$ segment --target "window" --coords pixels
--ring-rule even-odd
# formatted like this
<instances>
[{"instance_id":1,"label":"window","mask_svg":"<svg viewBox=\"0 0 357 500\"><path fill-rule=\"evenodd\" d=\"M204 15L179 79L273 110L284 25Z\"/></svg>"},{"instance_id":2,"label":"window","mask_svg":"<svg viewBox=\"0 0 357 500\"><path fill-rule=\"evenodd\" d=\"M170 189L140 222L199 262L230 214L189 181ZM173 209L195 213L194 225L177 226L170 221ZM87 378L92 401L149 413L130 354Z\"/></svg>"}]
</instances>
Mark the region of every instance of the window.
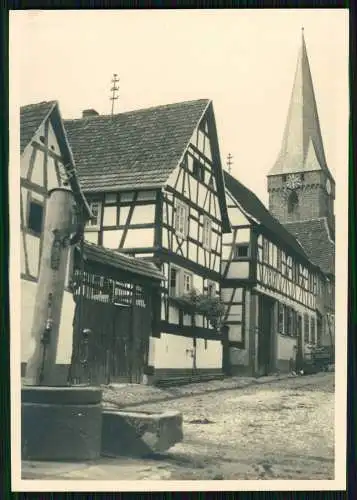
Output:
<instances>
[{"instance_id":1,"label":"window","mask_svg":"<svg viewBox=\"0 0 357 500\"><path fill-rule=\"evenodd\" d=\"M282 253L281 249L278 248L277 251L277 269L280 270L281 270L282 266Z\"/></svg>"},{"instance_id":2,"label":"window","mask_svg":"<svg viewBox=\"0 0 357 500\"><path fill-rule=\"evenodd\" d=\"M312 344L316 344L315 326L315 318L313 317L311 317L311 342Z\"/></svg>"},{"instance_id":3,"label":"window","mask_svg":"<svg viewBox=\"0 0 357 500\"><path fill-rule=\"evenodd\" d=\"M204 181L204 168L203 166L197 158L194 158L193 163L193 176L198 180L202 182Z\"/></svg>"},{"instance_id":4,"label":"window","mask_svg":"<svg viewBox=\"0 0 357 500\"><path fill-rule=\"evenodd\" d=\"M178 295L178 270L175 268L171 268L170 270L170 274L169 291L170 295L174 297Z\"/></svg>"},{"instance_id":5,"label":"window","mask_svg":"<svg viewBox=\"0 0 357 500\"><path fill-rule=\"evenodd\" d=\"M317 331L316 342L318 346L321 346L322 342L322 328L323 324L322 323L322 319L320 315L319 315L317 319Z\"/></svg>"},{"instance_id":6,"label":"window","mask_svg":"<svg viewBox=\"0 0 357 500\"><path fill-rule=\"evenodd\" d=\"M247 258L249 255L249 245L245 243L246 244L236 244L234 250L234 259L236 259Z\"/></svg>"},{"instance_id":7,"label":"window","mask_svg":"<svg viewBox=\"0 0 357 500\"><path fill-rule=\"evenodd\" d=\"M301 339L302 331L302 318L301 314L296 313L296 334L297 334L299 339Z\"/></svg>"},{"instance_id":8,"label":"window","mask_svg":"<svg viewBox=\"0 0 357 500\"><path fill-rule=\"evenodd\" d=\"M211 220L207 217L203 217L203 247L208 250L212 249L211 248L212 232L212 224Z\"/></svg>"},{"instance_id":9,"label":"window","mask_svg":"<svg viewBox=\"0 0 357 500\"><path fill-rule=\"evenodd\" d=\"M100 227L101 219L101 203L99 202L92 202L89 204L93 216L88 222L88 227L86 228L96 228L96 229Z\"/></svg>"},{"instance_id":10,"label":"window","mask_svg":"<svg viewBox=\"0 0 357 500\"><path fill-rule=\"evenodd\" d=\"M288 201L288 213L291 214L297 209L298 205L299 202L297 193L294 191L292 191L289 196Z\"/></svg>"},{"instance_id":11,"label":"window","mask_svg":"<svg viewBox=\"0 0 357 500\"><path fill-rule=\"evenodd\" d=\"M304 316L304 339L305 343L309 343L309 317L307 313L305 313Z\"/></svg>"},{"instance_id":12,"label":"window","mask_svg":"<svg viewBox=\"0 0 357 500\"><path fill-rule=\"evenodd\" d=\"M174 267L171 267L170 271L169 280L169 293L171 297L178 297L191 291L193 287L193 277L192 273L182 269Z\"/></svg>"},{"instance_id":13,"label":"window","mask_svg":"<svg viewBox=\"0 0 357 500\"><path fill-rule=\"evenodd\" d=\"M293 262L292 267L292 279L294 283L298 283L298 264L295 262Z\"/></svg>"},{"instance_id":14,"label":"window","mask_svg":"<svg viewBox=\"0 0 357 500\"><path fill-rule=\"evenodd\" d=\"M290 336L292 335L293 323L293 316L292 314L293 312L291 308L286 307L286 314L287 318L286 323L286 329L285 333Z\"/></svg>"},{"instance_id":15,"label":"window","mask_svg":"<svg viewBox=\"0 0 357 500\"><path fill-rule=\"evenodd\" d=\"M287 272L286 257L285 251L284 253L282 250L281 255L281 271L283 276L285 276Z\"/></svg>"},{"instance_id":16,"label":"window","mask_svg":"<svg viewBox=\"0 0 357 500\"><path fill-rule=\"evenodd\" d=\"M269 241L264 238L263 241L263 261L267 263L269 262Z\"/></svg>"},{"instance_id":17,"label":"window","mask_svg":"<svg viewBox=\"0 0 357 500\"><path fill-rule=\"evenodd\" d=\"M215 297L216 293L216 284L214 282L208 281L207 286L207 295L210 297Z\"/></svg>"},{"instance_id":18,"label":"window","mask_svg":"<svg viewBox=\"0 0 357 500\"><path fill-rule=\"evenodd\" d=\"M284 332L284 308L283 304L279 303L278 304L278 329L279 333L283 334Z\"/></svg>"},{"instance_id":19,"label":"window","mask_svg":"<svg viewBox=\"0 0 357 500\"><path fill-rule=\"evenodd\" d=\"M290 280L291 280L293 276L292 269L292 257L288 256L287 259L287 275Z\"/></svg>"},{"instance_id":20,"label":"window","mask_svg":"<svg viewBox=\"0 0 357 500\"><path fill-rule=\"evenodd\" d=\"M317 283L318 285L317 280L317 278L314 274L313 279L313 294L316 295L317 295L318 288Z\"/></svg>"},{"instance_id":21,"label":"window","mask_svg":"<svg viewBox=\"0 0 357 500\"><path fill-rule=\"evenodd\" d=\"M43 211L44 211L42 203L34 200L30 202L29 210L28 223L28 227L34 234L38 236L42 233L43 221Z\"/></svg>"},{"instance_id":22,"label":"window","mask_svg":"<svg viewBox=\"0 0 357 500\"><path fill-rule=\"evenodd\" d=\"M192 274L185 271L184 270L183 277L183 293L185 294L189 293L192 289L192 278L193 280Z\"/></svg>"},{"instance_id":23,"label":"window","mask_svg":"<svg viewBox=\"0 0 357 500\"><path fill-rule=\"evenodd\" d=\"M186 237L187 233L188 208L185 204L181 202L177 202L176 206L175 221L175 229L176 233L183 237Z\"/></svg>"}]
</instances>

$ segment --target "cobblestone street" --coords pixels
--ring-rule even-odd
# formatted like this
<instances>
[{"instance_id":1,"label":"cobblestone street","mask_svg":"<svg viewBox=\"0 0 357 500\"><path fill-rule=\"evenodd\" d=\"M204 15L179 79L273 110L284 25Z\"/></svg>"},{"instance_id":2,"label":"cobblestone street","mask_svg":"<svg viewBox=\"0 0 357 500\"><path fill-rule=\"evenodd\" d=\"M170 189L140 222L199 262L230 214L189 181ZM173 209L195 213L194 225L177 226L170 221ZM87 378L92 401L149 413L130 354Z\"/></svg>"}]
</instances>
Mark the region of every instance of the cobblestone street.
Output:
<instances>
[{"instance_id":1,"label":"cobblestone street","mask_svg":"<svg viewBox=\"0 0 357 500\"><path fill-rule=\"evenodd\" d=\"M325 373L316 375L299 377L261 384L254 384L243 388L183 397L167 401L136 405L135 409L160 411L167 410L178 410L184 414L184 440L164 454L151 459L104 459L81 469L68 467L59 475L55 463L43 479L82 479L127 480L147 479L154 480L216 480L273 479L333 479L334 471L334 373ZM24 469L23 478L38 478L35 467Z\"/></svg>"},{"instance_id":2,"label":"cobblestone street","mask_svg":"<svg viewBox=\"0 0 357 500\"><path fill-rule=\"evenodd\" d=\"M158 405L163 409L176 409L184 413L184 442L177 445L167 454L172 457L173 469L170 479L333 479L334 461L334 374L322 374L313 376L299 377L264 385L259 387L255 386L239 390L205 395L199 397L187 398ZM141 409L152 409L158 406L142 405Z\"/></svg>"}]
</instances>

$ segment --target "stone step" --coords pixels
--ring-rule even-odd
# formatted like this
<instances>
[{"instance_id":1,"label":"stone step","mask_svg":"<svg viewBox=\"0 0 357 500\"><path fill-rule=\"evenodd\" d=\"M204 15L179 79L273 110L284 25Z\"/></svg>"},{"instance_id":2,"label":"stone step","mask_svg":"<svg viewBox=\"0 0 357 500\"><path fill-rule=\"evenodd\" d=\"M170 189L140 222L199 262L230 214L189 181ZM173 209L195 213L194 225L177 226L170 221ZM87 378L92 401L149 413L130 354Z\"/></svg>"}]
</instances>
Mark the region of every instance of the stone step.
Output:
<instances>
[{"instance_id":1,"label":"stone step","mask_svg":"<svg viewBox=\"0 0 357 500\"><path fill-rule=\"evenodd\" d=\"M120 456L130 456L134 457L145 456L166 451L177 443L183 440L182 422L183 422L182 414L174 411L161 413L134 411L104 410L102 416L102 444L101 455L111 457Z\"/></svg>"}]
</instances>

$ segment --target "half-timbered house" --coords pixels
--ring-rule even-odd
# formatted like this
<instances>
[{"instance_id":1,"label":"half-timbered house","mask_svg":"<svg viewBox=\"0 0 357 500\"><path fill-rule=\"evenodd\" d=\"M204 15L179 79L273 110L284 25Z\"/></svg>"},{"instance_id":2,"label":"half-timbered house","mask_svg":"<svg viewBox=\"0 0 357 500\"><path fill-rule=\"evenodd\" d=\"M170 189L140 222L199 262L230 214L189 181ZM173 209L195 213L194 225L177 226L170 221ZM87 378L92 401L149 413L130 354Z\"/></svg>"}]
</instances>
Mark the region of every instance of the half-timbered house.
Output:
<instances>
[{"instance_id":1,"label":"half-timbered house","mask_svg":"<svg viewBox=\"0 0 357 500\"><path fill-rule=\"evenodd\" d=\"M81 119L66 120L65 125L79 172L81 183L94 216L86 227L85 236L87 241L134 256L152 260L164 272L165 284L162 289L160 309L160 328L149 337L148 372L153 373L157 380L173 376L191 376L198 373L221 373L222 361L221 334L204 315L186 314L178 299L194 290L202 294L220 297L221 235L230 231L213 106L211 100L197 100L106 116L102 116L93 110L85 111Z\"/></svg>"},{"instance_id":2,"label":"half-timbered house","mask_svg":"<svg viewBox=\"0 0 357 500\"><path fill-rule=\"evenodd\" d=\"M225 180L228 210L233 232L223 236L222 267L222 299L226 306L225 322L227 326L228 345L231 371L238 373L266 374L289 369L290 361L295 355L295 349L303 355L305 344L317 335L316 331L318 318L316 309L323 276L321 269L312 263L299 243L269 212L260 200L249 190L225 171Z\"/></svg>"},{"instance_id":3,"label":"half-timbered house","mask_svg":"<svg viewBox=\"0 0 357 500\"><path fill-rule=\"evenodd\" d=\"M139 381L147 364L149 334L158 327L159 318L154 314L159 305L162 274L155 265L144 260L130 257L83 241L70 248L67 261L65 283L54 374L57 383L78 382ZM20 139L21 155L20 170L21 244L21 366L23 374L34 347L31 329L35 307L36 292L44 238L44 222L49 193L53 189L59 187L72 188L77 209L77 223L84 217L78 237L80 242L84 222L94 217L80 187L76 169L61 117L58 102L53 101L23 106L20 111ZM82 333L87 331L94 332L87 340ZM88 352L84 353L84 346Z\"/></svg>"},{"instance_id":4,"label":"half-timbered house","mask_svg":"<svg viewBox=\"0 0 357 500\"><path fill-rule=\"evenodd\" d=\"M47 200L49 191L57 187L66 186L72 189L78 210L88 219L90 210L79 185L71 152L63 125L58 103L54 100L20 107L20 203L21 237L20 245L21 251L21 356L23 373L27 361L33 349L33 341L30 334L35 306L36 290L43 244L43 231ZM71 293L68 288L70 277L70 265L71 259L69 257L67 265L66 289L64 293L58 351L58 362L70 359L72 345L66 341L71 336L74 305Z\"/></svg>"}]
</instances>

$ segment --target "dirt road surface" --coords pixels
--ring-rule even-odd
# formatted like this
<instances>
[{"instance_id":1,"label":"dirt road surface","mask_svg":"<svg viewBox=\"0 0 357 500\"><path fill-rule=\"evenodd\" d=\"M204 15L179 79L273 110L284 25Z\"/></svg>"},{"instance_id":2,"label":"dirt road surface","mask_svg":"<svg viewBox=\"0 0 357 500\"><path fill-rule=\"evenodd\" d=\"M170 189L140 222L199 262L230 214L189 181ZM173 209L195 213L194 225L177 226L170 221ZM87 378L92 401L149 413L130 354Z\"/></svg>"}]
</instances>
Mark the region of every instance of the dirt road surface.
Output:
<instances>
[{"instance_id":1,"label":"dirt road surface","mask_svg":"<svg viewBox=\"0 0 357 500\"><path fill-rule=\"evenodd\" d=\"M180 410L184 416L184 442L178 444L165 455L171 459L163 461L162 468L163 472L171 469L170 479L193 480L224 479L228 480L255 479L333 479L334 471L334 373L327 373L311 376L299 377L260 386L253 386L243 389L187 398L154 405L143 405L137 408L149 410L160 409Z\"/></svg>"},{"instance_id":2,"label":"dirt road surface","mask_svg":"<svg viewBox=\"0 0 357 500\"><path fill-rule=\"evenodd\" d=\"M291 378L269 383L248 386L244 388L220 391L147 404L138 404L134 409L154 411L177 410L184 414L184 440L164 454L148 459L102 459L98 463L78 469L69 467L61 473L54 463L43 479L160 480L196 480L311 479L334 479L334 372ZM39 478L40 471L34 463L23 470L23 478Z\"/></svg>"}]
</instances>

